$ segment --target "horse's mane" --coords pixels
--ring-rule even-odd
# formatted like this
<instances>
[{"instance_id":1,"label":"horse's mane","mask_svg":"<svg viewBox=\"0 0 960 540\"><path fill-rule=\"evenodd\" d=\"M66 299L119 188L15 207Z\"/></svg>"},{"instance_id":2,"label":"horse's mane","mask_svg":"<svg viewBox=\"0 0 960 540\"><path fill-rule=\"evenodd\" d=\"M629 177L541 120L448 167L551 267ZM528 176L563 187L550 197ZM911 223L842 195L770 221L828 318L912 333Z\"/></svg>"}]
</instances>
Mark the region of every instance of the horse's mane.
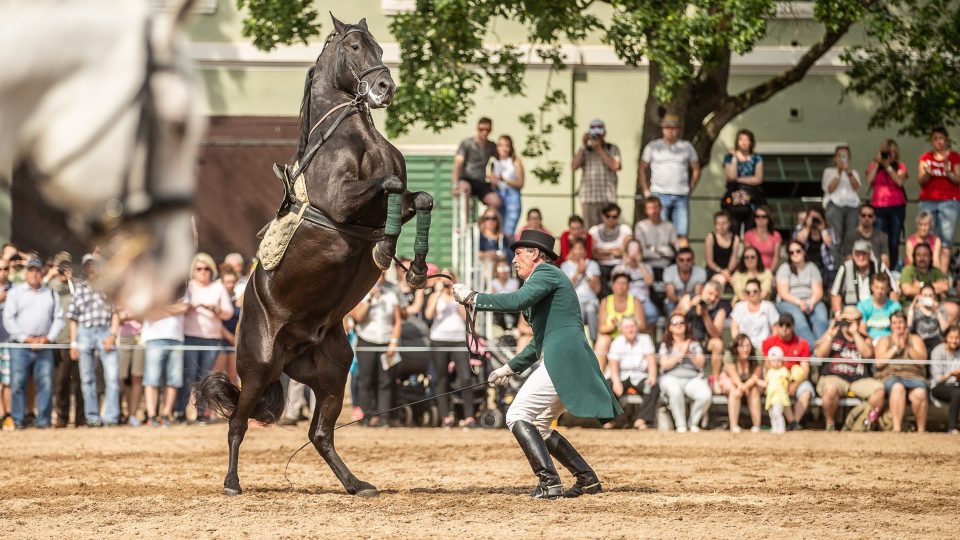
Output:
<instances>
[{"instance_id":1,"label":"horse's mane","mask_svg":"<svg viewBox=\"0 0 960 540\"><path fill-rule=\"evenodd\" d=\"M298 162L306 151L308 144L308 140L312 124L310 116L312 84L319 65L320 59L323 55L327 47L333 40L338 35L336 31L332 31L327 37L314 65L309 68L306 75L302 100L300 110L300 134L297 152L293 159Z\"/></svg>"}]
</instances>

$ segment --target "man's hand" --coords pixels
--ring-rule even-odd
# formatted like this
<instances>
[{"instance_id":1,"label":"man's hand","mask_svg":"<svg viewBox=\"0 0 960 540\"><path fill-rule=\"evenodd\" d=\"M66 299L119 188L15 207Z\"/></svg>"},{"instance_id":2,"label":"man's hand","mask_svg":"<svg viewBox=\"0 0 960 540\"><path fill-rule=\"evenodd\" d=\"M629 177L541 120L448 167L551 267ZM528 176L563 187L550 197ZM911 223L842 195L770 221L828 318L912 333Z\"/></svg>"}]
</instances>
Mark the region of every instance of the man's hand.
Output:
<instances>
[{"instance_id":1,"label":"man's hand","mask_svg":"<svg viewBox=\"0 0 960 540\"><path fill-rule=\"evenodd\" d=\"M109 335L102 341L105 352L109 352L113 350L115 346L116 340L116 335Z\"/></svg>"},{"instance_id":2,"label":"man's hand","mask_svg":"<svg viewBox=\"0 0 960 540\"><path fill-rule=\"evenodd\" d=\"M507 364L506 364L490 373L487 382L495 385L504 385L515 374Z\"/></svg>"},{"instance_id":3,"label":"man's hand","mask_svg":"<svg viewBox=\"0 0 960 540\"><path fill-rule=\"evenodd\" d=\"M475 293L467 284L458 283L453 285L453 292L455 300L460 303L465 305L474 303L474 297Z\"/></svg>"}]
</instances>

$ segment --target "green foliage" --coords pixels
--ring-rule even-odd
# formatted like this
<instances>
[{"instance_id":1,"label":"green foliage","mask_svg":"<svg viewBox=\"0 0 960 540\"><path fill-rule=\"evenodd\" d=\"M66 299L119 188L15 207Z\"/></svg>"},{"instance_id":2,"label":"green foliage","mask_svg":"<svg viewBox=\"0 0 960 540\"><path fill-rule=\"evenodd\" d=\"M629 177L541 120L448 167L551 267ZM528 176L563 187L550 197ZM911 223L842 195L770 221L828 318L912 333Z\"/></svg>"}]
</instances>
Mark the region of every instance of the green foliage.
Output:
<instances>
[{"instance_id":1,"label":"green foliage","mask_svg":"<svg viewBox=\"0 0 960 540\"><path fill-rule=\"evenodd\" d=\"M316 22L317 14L312 0L236 0L239 9L247 8L247 15L244 19L242 33L246 37L252 38L254 45L261 50L270 51L280 44L290 44L296 42L308 43L309 38L318 34L320 27Z\"/></svg>"},{"instance_id":2,"label":"green foliage","mask_svg":"<svg viewBox=\"0 0 960 540\"><path fill-rule=\"evenodd\" d=\"M899 134L926 135L934 126L955 126L960 124L960 2L947 0L928 0L923 2L903 1L885 3L871 15L867 44L850 48L842 56L851 66L848 93L875 96L878 106L870 118L870 127L884 128L899 124Z\"/></svg>"}]
</instances>

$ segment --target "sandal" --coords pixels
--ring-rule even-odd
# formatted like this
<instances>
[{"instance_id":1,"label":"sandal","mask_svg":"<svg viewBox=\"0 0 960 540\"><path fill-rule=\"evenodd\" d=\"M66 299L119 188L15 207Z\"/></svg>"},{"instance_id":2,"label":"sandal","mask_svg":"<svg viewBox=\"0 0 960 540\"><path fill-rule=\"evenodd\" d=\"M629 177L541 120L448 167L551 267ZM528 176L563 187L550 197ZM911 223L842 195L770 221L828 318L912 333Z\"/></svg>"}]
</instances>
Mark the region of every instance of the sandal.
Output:
<instances>
[{"instance_id":1,"label":"sandal","mask_svg":"<svg viewBox=\"0 0 960 540\"><path fill-rule=\"evenodd\" d=\"M453 427L455 425L456 421L454 417L452 416L448 416L442 420L442 427L447 428Z\"/></svg>"},{"instance_id":2,"label":"sandal","mask_svg":"<svg viewBox=\"0 0 960 540\"><path fill-rule=\"evenodd\" d=\"M649 428L643 419L637 419L633 424L634 429L641 430L645 430Z\"/></svg>"}]
</instances>

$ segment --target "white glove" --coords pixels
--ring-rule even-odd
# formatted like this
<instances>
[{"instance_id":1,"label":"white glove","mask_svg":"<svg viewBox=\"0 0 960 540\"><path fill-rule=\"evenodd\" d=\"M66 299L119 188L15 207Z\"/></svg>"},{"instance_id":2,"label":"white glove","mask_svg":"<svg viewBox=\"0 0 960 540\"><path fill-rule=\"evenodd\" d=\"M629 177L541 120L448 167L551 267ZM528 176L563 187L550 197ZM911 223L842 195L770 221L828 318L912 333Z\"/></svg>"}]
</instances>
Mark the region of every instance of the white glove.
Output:
<instances>
[{"instance_id":1,"label":"white glove","mask_svg":"<svg viewBox=\"0 0 960 540\"><path fill-rule=\"evenodd\" d=\"M489 374L488 383L491 383L495 385L504 385L515 374L507 363Z\"/></svg>"},{"instance_id":2,"label":"white glove","mask_svg":"<svg viewBox=\"0 0 960 540\"><path fill-rule=\"evenodd\" d=\"M453 285L452 289L455 300L460 303L465 305L468 303L473 303L473 298L469 298L474 292L467 284L458 283Z\"/></svg>"}]
</instances>

